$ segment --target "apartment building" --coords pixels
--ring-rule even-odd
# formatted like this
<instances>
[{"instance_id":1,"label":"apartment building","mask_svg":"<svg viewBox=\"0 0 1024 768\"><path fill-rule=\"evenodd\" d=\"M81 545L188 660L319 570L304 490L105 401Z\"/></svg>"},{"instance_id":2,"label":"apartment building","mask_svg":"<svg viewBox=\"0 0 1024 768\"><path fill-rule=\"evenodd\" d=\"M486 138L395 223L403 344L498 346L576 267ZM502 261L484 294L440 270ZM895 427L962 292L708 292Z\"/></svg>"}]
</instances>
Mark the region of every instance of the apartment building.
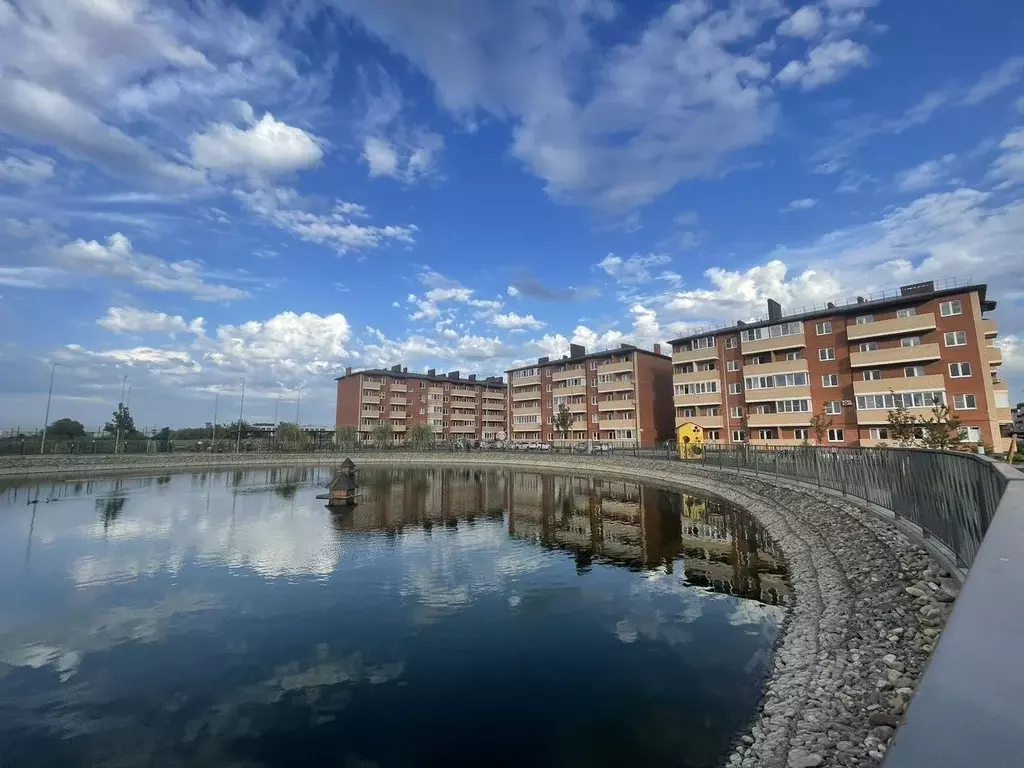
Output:
<instances>
[{"instance_id":1,"label":"apartment building","mask_svg":"<svg viewBox=\"0 0 1024 768\"><path fill-rule=\"evenodd\" d=\"M996 302L986 299L987 285L949 284L937 289L933 281L900 287L898 292L876 299L858 298L840 306L830 303L820 309L787 316L777 302L768 300L768 319L735 325L672 340L675 423L691 421L703 426L710 441L779 445L815 442L810 419L820 413L827 422L827 444L873 446L889 441L888 412L902 402L914 416L928 418L935 403L945 403L960 420L964 441L1002 449L1011 416L1007 383L997 375L1003 357L994 342L998 334L993 320L984 315L995 310Z\"/></svg>"},{"instance_id":2,"label":"apartment building","mask_svg":"<svg viewBox=\"0 0 1024 768\"><path fill-rule=\"evenodd\" d=\"M438 439L494 440L504 438L506 430L506 386L501 377L478 378L475 374L463 378L458 370L439 375L433 368L425 374L409 373L407 368L397 365L389 369L374 369L354 372L350 367L337 381L336 423L338 427L357 427L361 440L371 439L374 430L380 423L390 423L397 441L401 442L409 429L418 424L429 424Z\"/></svg>"},{"instance_id":3,"label":"apartment building","mask_svg":"<svg viewBox=\"0 0 1024 768\"><path fill-rule=\"evenodd\" d=\"M510 438L517 441L543 441L558 444L595 440L622 446L651 445L671 438L674 431L672 397L672 361L656 344L653 352L624 344L616 349L588 354L584 346L572 344L569 355L555 360L542 356L537 363L508 370L508 422ZM556 431L553 419L563 403L573 415L573 424L567 441Z\"/></svg>"}]
</instances>

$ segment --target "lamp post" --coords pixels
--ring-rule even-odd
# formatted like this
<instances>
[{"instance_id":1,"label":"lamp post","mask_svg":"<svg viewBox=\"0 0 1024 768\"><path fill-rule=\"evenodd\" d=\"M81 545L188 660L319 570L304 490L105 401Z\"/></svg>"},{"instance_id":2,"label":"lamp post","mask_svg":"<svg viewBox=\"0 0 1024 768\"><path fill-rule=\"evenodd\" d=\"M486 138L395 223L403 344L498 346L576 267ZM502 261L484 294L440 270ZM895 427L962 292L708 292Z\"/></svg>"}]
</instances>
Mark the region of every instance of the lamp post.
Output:
<instances>
[{"instance_id":1,"label":"lamp post","mask_svg":"<svg viewBox=\"0 0 1024 768\"><path fill-rule=\"evenodd\" d=\"M211 442L213 451L216 452L215 442L216 440L216 430L218 414L219 396L219 392L215 392L215 407L212 428L212 437Z\"/></svg>"},{"instance_id":2,"label":"lamp post","mask_svg":"<svg viewBox=\"0 0 1024 768\"><path fill-rule=\"evenodd\" d=\"M241 392L240 409L238 427L236 442L236 453L240 453L240 443L242 428L242 417L244 405L245 382L244 378L241 378L242 387Z\"/></svg>"},{"instance_id":3,"label":"lamp post","mask_svg":"<svg viewBox=\"0 0 1024 768\"><path fill-rule=\"evenodd\" d=\"M55 368L58 364L57 362L52 362L51 373L44 423L40 452L41 456L44 453L46 438L49 416L52 394L54 378Z\"/></svg>"},{"instance_id":4,"label":"lamp post","mask_svg":"<svg viewBox=\"0 0 1024 768\"><path fill-rule=\"evenodd\" d=\"M301 392L306 387L305 383L297 388L296 418L296 425L300 427L300 422L299 418L301 401Z\"/></svg>"},{"instance_id":5,"label":"lamp post","mask_svg":"<svg viewBox=\"0 0 1024 768\"><path fill-rule=\"evenodd\" d=\"M115 415L116 426L115 437L115 454L119 453L121 433L120 421L119 417L120 413L120 406L125 402L125 388L127 380L127 374L124 374L120 399L118 404L119 406Z\"/></svg>"}]
</instances>

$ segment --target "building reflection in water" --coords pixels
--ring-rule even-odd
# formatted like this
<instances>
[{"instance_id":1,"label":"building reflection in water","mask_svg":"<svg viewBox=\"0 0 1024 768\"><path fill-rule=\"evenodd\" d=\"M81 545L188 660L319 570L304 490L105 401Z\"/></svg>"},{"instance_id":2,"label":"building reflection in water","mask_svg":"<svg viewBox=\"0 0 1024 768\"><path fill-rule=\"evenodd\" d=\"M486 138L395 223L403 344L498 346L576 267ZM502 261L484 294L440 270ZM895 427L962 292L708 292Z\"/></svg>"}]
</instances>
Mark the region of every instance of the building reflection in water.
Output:
<instances>
[{"instance_id":1,"label":"building reflection in water","mask_svg":"<svg viewBox=\"0 0 1024 768\"><path fill-rule=\"evenodd\" d=\"M467 469L413 469L361 471L362 502L354 508L330 513L337 532L368 531L400 532L407 527L459 526L460 521L472 522L475 518L506 519L509 536L571 553L581 571L590 568L594 562L619 565L635 570L663 569L670 573L682 566L689 584L773 605L786 604L790 595L782 556L765 531L748 513L727 504L681 493L654 489L630 482L515 472L510 473Z\"/></svg>"}]
</instances>

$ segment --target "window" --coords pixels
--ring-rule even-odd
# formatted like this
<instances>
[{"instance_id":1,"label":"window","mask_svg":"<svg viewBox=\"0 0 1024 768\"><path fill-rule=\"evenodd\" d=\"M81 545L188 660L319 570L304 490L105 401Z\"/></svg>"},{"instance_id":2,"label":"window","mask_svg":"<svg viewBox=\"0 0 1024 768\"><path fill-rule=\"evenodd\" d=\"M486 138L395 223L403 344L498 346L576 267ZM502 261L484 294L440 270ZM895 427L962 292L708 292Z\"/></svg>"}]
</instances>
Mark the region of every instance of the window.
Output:
<instances>
[{"instance_id":1,"label":"window","mask_svg":"<svg viewBox=\"0 0 1024 768\"><path fill-rule=\"evenodd\" d=\"M591 399L591 404L594 405L598 405L598 397L596 396L592 396Z\"/></svg>"},{"instance_id":2,"label":"window","mask_svg":"<svg viewBox=\"0 0 1024 768\"><path fill-rule=\"evenodd\" d=\"M809 430L805 428L795 428L793 432L794 439L801 440L808 440L809 436Z\"/></svg>"},{"instance_id":3,"label":"window","mask_svg":"<svg viewBox=\"0 0 1024 768\"><path fill-rule=\"evenodd\" d=\"M551 392L552 390L552 384L550 383L549 382L546 386L546 390L547 392Z\"/></svg>"},{"instance_id":4,"label":"window","mask_svg":"<svg viewBox=\"0 0 1024 768\"><path fill-rule=\"evenodd\" d=\"M841 401L827 401L824 408L825 414L830 415L840 415L842 407L841 405Z\"/></svg>"},{"instance_id":5,"label":"window","mask_svg":"<svg viewBox=\"0 0 1024 768\"><path fill-rule=\"evenodd\" d=\"M967 335L966 331L955 331L953 332L948 332L944 334L944 342L946 347L963 346L967 344Z\"/></svg>"},{"instance_id":6,"label":"window","mask_svg":"<svg viewBox=\"0 0 1024 768\"><path fill-rule=\"evenodd\" d=\"M838 387L839 385L838 374L826 374L822 376L822 386L827 388Z\"/></svg>"},{"instance_id":7,"label":"window","mask_svg":"<svg viewBox=\"0 0 1024 768\"><path fill-rule=\"evenodd\" d=\"M794 335L798 335L803 333L803 327L801 322L790 322L771 326L744 330L741 334L743 341L754 341L772 338L777 338Z\"/></svg>"},{"instance_id":8,"label":"window","mask_svg":"<svg viewBox=\"0 0 1024 768\"><path fill-rule=\"evenodd\" d=\"M901 337L900 344L901 347L916 347L921 345L921 338L917 336Z\"/></svg>"},{"instance_id":9,"label":"window","mask_svg":"<svg viewBox=\"0 0 1024 768\"><path fill-rule=\"evenodd\" d=\"M694 418L696 415L696 409L692 408L684 408L682 414L683 418Z\"/></svg>"},{"instance_id":10,"label":"window","mask_svg":"<svg viewBox=\"0 0 1024 768\"><path fill-rule=\"evenodd\" d=\"M874 381L882 379L882 374L880 370L867 370L863 372L863 381Z\"/></svg>"},{"instance_id":11,"label":"window","mask_svg":"<svg viewBox=\"0 0 1024 768\"><path fill-rule=\"evenodd\" d=\"M718 406L709 407L705 408L705 416L720 416L720 410Z\"/></svg>"},{"instance_id":12,"label":"window","mask_svg":"<svg viewBox=\"0 0 1024 768\"><path fill-rule=\"evenodd\" d=\"M741 418L743 415L743 408L740 406L735 406L730 408L730 418Z\"/></svg>"},{"instance_id":13,"label":"window","mask_svg":"<svg viewBox=\"0 0 1024 768\"><path fill-rule=\"evenodd\" d=\"M810 400L804 399L799 399L795 400L786 400L776 401L775 406L776 413L787 413L810 412Z\"/></svg>"},{"instance_id":14,"label":"window","mask_svg":"<svg viewBox=\"0 0 1024 768\"><path fill-rule=\"evenodd\" d=\"M994 393L995 399L995 408L1009 408L1009 396L1007 391L997 391Z\"/></svg>"},{"instance_id":15,"label":"window","mask_svg":"<svg viewBox=\"0 0 1024 768\"><path fill-rule=\"evenodd\" d=\"M740 360L731 360L726 362L726 371L738 371L740 368Z\"/></svg>"},{"instance_id":16,"label":"window","mask_svg":"<svg viewBox=\"0 0 1024 768\"><path fill-rule=\"evenodd\" d=\"M910 366L904 368L904 377L910 378L915 377L921 377L926 375L924 366Z\"/></svg>"},{"instance_id":17,"label":"window","mask_svg":"<svg viewBox=\"0 0 1024 768\"><path fill-rule=\"evenodd\" d=\"M783 374L748 377L745 380L745 389L750 390L778 387L807 386L809 381L808 374L803 372L799 373Z\"/></svg>"},{"instance_id":18,"label":"window","mask_svg":"<svg viewBox=\"0 0 1024 768\"><path fill-rule=\"evenodd\" d=\"M842 429L833 428L828 430L828 442L844 442L845 439L844 430Z\"/></svg>"},{"instance_id":19,"label":"window","mask_svg":"<svg viewBox=\"0 0 1024 768\"><path fill-rule=\"evenodd\" d=\"M597 361L591 361L590 364L590 370L596 370L597 366Z\"/></svg>"},{"instance_id":20,"label":"window","mask_svg":"<svg viewBox=\"0 0 1024 768\"><path fill-rule=\"evenodd\" d=\"M687 383L675 385L675 395L684 395L713 394L719 392L717 379L710 381Z\"/></svg>"},{"instance_id":21,"label":"window","mask_svg":"<svg viewBox=\"0 0 1024 768\"><path fill-rule=\"evenodd\" d=\"M759 429L759 439L764 440L775 440L775 433L773 429L767 428L769 429Z\"/></svg>"},{"instance_id":22,"label":"window","mask_svg":"<svg viewBox=\"0 0 1024 768\"><path fill-rule=\"evenodd\" d=\"M968 427L960 427L960 438L962 442L966 442L981 443L981 431L979 427Z\"/></svg>"},{"instance_id":23,"label":"window","mask_svg":"<svg viewBox=\"0 0 1024 768\"><path fill-rule=\"evenodd\" d=\"M952 301L940 302L940 316L944 317L948 317L962 314L963 310L961 300L950 300Z\"/></svg>"},{"instance_id":24,"label":"window","mask_svg":"<svg viewBox=\"0 0 1024 768\"><path fill-rule=\"evenodd\" d=\"M870 352L877 351L879 347L877 342L871 341L873 342L864 342L860 344L859 348L860 352Z\"/></svg>"},{"instance_id":25,"label":"window","mask_svg":"<svg viewBox=\"0 0 1024 768\"><path fill-rule=\"evenodd\" d=\"M946 400L944 391L918 391L859 396L856 399L857 410L892 410L901 406L908 408L930 408L936 405L944 405Z\"/></svg>"},{"instance_id":26,"label":"window","mask_svg":"<svg viewBox=\"0 0 1024 768\"><path fill-rule=\"evenodd\" d=\"M896 317L900 319L912 317L916 315L916 309L912 307L897 310Z\"/></svg>"},{"instance_id":27,"label":"window","mask_svg":"<svg viewBox=\"0 0 1024 768\"><path fill-rule=\"evenodd\" d=\"M600 432L592 432L590 437L594 440L598 440L600 436Z\"/></svg>"},{"instance_id":28,"label":"window","mask_svg":"<svg viewBox=\"0 0 1024 768\"><path fill-rule=\"evenodd\" d=\"M954 395L954 406L956 410L972 410L977 408L976 395L964 394L963 395Z\"/></svg>"},{"instance_id":29,"label":"window","mask_svg":"<svg viewBox=\"0 0 1024 768\"><path fill-rule=\"evenodd\" d=\"M821 335L827 335L832 333L832 321L824 321L816 324L816 334L820 336Z\"/></svg>"},{"instance_id":30,"label":"window","mask_svg":"<svg viewBox=\"0 0 1024 768\"><path fill-rule=\"evenodd\" d=\"M726 340L725 349L733 349L737 348L738 344L738 337L732 336Z\"/></svg>"},{"instance_id":31,"label":"window","mask_svg":"<svg viewBox=\"0 0 1024 768\"><path fill-rule=\"evenodd\" d=\"M599 421L599 414L595 413L596 414L592 414L592 423L598 423Z\"/></svg>"},{"instance_id":32,"label":"window","mask_svg":"<svg viewBox=\"0 0 1024 768\"><path fill-rule=\"evenodd\" d=\"M970 363L966 362L962 362L958 363L950 363L949 368L950 376L953 378L964 378L969 377L972 375Z\"/></svg>"},{"instance_id":33,"label":"window","mask_svg":"<svg viewBox=\"0 0 1024 768\"><path fill-rule=\"evenodd\" d=\"M742 430L734 430L732 433L732 438L734 442L743 442L746 438L746 433Z\"/></svg>"},{"instance_id":34,"label":"window","mask_svg":"<svg viewBox=\"0 0 1024 768\"><path fill-rule=\"evenodd\" d=\"M873 315L866 315L858 316L855 321L857 325L861 325L870 323L875 321Z\"/></svg>"},{"instance_id":35,"label":"window","mask_svg":"<svg viewBox=\"0 0 1024 768\"><path fill-rule=\"evenodd\" d=\"M819 350L819 361L831 361L836 359L835 350L834 348L823 348Z\"/></svg>"},{"instance_id":36,"label":"window","mask_svg":"<svg viewBox=\"0 0 1024 768\"><path fill-rule=\"evenodd\" d=\"M871 428L869 431L870 438L874 440L889 440L889 432L888 428L882 427L880 428Z\"/></svg>"},{"instance_id":37,"label":"window","mask_svg":"<svg viewBox=\"0 0 1024 768\"><path fill-rule=\"evenodd\" d=\"M730 383L728 386L728 393L732 395L737 395L742 393L743 389L743 385L740 383Z\"/></svg>"},{"instance_id":38,"label":"window","mask_svg":"<svg viewBox=\"0 0 1024 768\"><path fill-rule=\"evenodd\" d=\"M785 358L786 361L794 361L802 359L802 353L799 351L791 351L786 353Z\"/></svg>"},{"instance_id":39,"label":"window","mask_svg":"<svg viewBox=\"0 0 1024 768\"><path fill-rule=\"evenodd\" d=\"M768 404L761 404L754 407L754 412L758 414L765 415L774 413L772 406Z\"/></svg>"},{"instance_id":40,"label":"window","mask_svg":"<svg viewBox=\"0 0 1024 768\"><path fill-rule=\"evenodd\" d=\"M718 442L720 439L720 430L716 429L709 430L705 430L705 440L712 442Z\"/></svg>"}]
</instances>

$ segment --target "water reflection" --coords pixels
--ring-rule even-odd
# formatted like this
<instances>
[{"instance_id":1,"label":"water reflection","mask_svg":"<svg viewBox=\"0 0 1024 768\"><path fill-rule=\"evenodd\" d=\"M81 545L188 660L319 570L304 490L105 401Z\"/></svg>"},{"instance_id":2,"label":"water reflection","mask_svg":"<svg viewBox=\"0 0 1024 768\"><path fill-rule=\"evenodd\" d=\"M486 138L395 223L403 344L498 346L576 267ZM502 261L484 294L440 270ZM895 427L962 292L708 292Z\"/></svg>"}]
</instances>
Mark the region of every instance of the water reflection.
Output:
<instances>
[{"instance_id":1,"label":"water reflection","mask_svg":"<svg viewBox=\"0 0 1024 768\"><path fill-rule=\"evenodd\" d=\"M0 490L0 640L0 764L294 766L297 754L308 765L715 765L756 705L778 622L789 597L783 565L774 545L748 516L723 504L619 481L463 469L361 470L359 506L333 513L314 497L331 476L327 469L303 468L43 484ZM527 712L544 726L522 739L522 721L508 714ZM461 713L454 732L450 712Z\"/></svg>"}]
</instances>

